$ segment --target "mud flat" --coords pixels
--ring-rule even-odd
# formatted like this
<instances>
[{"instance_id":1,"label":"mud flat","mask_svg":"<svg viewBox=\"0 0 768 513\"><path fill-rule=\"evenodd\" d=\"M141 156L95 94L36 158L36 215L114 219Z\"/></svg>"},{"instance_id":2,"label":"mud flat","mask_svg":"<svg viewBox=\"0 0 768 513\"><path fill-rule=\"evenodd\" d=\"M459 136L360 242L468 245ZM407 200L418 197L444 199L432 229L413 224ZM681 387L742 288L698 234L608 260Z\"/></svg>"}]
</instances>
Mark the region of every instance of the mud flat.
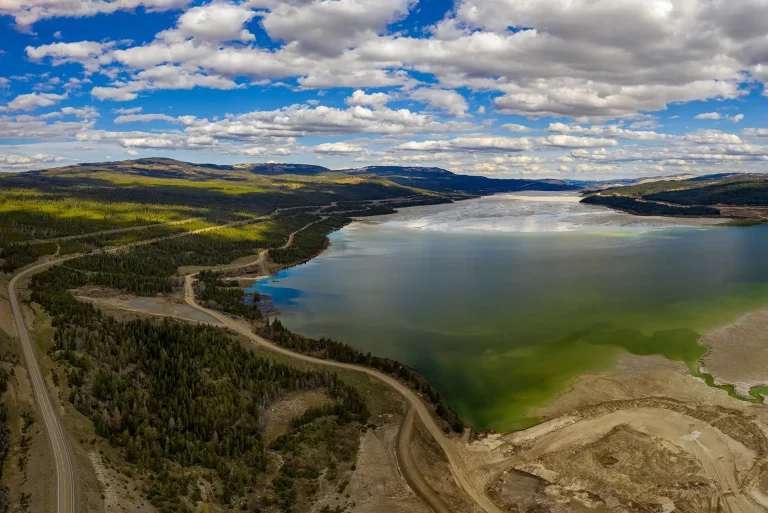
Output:
<instances>
[{"instance_id":1,"label":"mud flat","mask_svg":"<svg viewBox=\"0 0 768 513\"><path fill-rule=\"evenodd\" d=\"M615 369L580 376L555 400L534 412L547 421L532 428L508 435L484 434L463 447L478 476L482 476L490 497L506 511L578 512L673 511L750 513L768 511L768 436L768 408L764 405L740 401L692 376L684 365L663 358L625 355Z\"/></svg>"},{"instance_id":2,"label":"mud flat","mask_svg":"<svg viewBox=\"0 0 768 513\"><path fill-rule=\"evenodd\" d=\"M738 395L747 397L751 388L768 385L768 308L749 313L731 325L712 331L704 336L700 342L710 347L710 351L701 361L705 369L715 378L716 382L733 384Z\"/></svg>"}]
</instances>

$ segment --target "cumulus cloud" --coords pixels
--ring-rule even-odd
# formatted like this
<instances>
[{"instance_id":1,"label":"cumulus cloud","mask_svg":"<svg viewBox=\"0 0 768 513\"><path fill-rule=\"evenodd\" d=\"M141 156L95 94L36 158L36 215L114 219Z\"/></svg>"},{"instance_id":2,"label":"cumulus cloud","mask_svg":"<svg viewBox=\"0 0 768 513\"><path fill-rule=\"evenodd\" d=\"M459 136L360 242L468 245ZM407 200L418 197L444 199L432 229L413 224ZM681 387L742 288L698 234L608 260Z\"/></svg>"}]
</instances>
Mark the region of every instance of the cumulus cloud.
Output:
<instances>
[{"instance_id":1,"label":"cumulus cloud","mask_svg":"<svg viewBox=\"0 0 768 513\"><path fill-rule=\"evenodd\" d=\"M411 151L459 151L482 152L519 152L540 149L567 148L588 148L612 146L617 146L616 140L564 135L550 135L552 136L531 138L525 137L520 138L497 136L468 136L445 140L411 141L397 145L396 149Z\"/></svg>"},{"instance_id":2,"label":"cumulus cloud","mask_svg":"<svg viewBox=\"0 0 768 513\"><path fill-rule=\"evenodd\" d=\"M306 105L294 105L286 108L269 111L255 111L228 117L218 121L198 120L189 122L188 132L225 139L242 140L261 137L299 137L312 134L336 135L362 133L397 134L430 131L450 131L471 129L474 125L461 122L439 122L429 115L415 112L405 109L395 110L383 107L373 109L361 106L353 106L346 109L341 109L324 106L311 107Z\"/></svg>"},{"instance_id":3,"label":"cumulus cloud","mask_svg":"<svg viewBox=\"0 0 768 513\"><path fill-rule=\"evenodd\" d=\"M699 120L720 120L722 117L720 113L716 112L707 112L709 113L704 113L694 116L694 119Z\"/></svg>"},{"instance_id":4,"label":"cumulus cloud","mask_svg":"<svg viewBox=\"0 0 768 513\"><path fill-rule=\"evenodd\" d=\"M4 139L17 140L40 140L51 141L64 140L75 137L79 133L93 127L94 123L93 119L86 119L75 121L65 121L57 120L53 122L48 121L54 118L48 115L44 116L20 115L16 116L0 116L0 132Z\"/></svg>"},{"instance_id":5,"label":"cumulus cloud","mask_svg":"<svg viewBox=\"0 0 768 513\"><path fill-rule=\"evenodd\" d=\"M642 141L661 141L675 138L672 136L652 131L642 131L625 129L617 125L595 125L588 127L577 125L570 125L558 122L549 124L547 131L551 132L567 134L576 134L592 136L613 137L623 139Z\"/></svg>"},{"instance_id":6,"label":"cumulus cloud","mask_svg":"<svg viewBox=\"0 0 768 513\"><path fill-rule=\"evenodd\" d=\"M757 129L753 128L747 128L749 129L744 129L741 133L746 136L751 137L755 137L764 138L768 137L768 128L761 128Z\"/></svg>"},{"instance_id":7,"label":"cumulus cloud","mask_svg":"<svg viewBox=\"0 0 768 513\"><path fill-rule=\"evenodd\" d=\"M79 41L81 42L61 43L54 43L37 47L27 46L25 49L27 55L31 60L38 61L47 58L51 59L53 65L59 65L67 63L76 62L83 64L93 61L103 54L103 53L114 44L89 41Z\"/></svg>"},{"instance_id":8,"label":"cumulus cloud","mask_svg":"<svg viewBox=\"0 0 768 513\"><path fill-rule=\"evenodd\" d=\"M365 40L369 40L385 29L389 23L405 16L416 1L412 0L340 0L331 2L320 0L276 0L269 2L250 2L254 5L265 4L270 9L262 15L262 25L272 39L294 45L303 53L333 56Z\"/></svg>"},{"instance_id":9,"label":"cumulus cloud","mask_svg":"<svg viewBox=\"0 0 768 513\"><path fill-rule=\"evenodd\" d=\"M121 108L113 109L112 112L118 114L123 115L127 115L136 114L140 112L142 112L143 108L139 106L140 107L126 108Z\"/></svg>"},{"instance_id":10,"label":"cumulus cloud","mask_svg":"<svg viewBox=\"0 0 768 513\"><path fill-rule=\"evenodd\" d=\"M533 129L523 125L517 124L508 123L501 126L511 132L518 133L522 133L531 132Z\"/></svg>"},{"instance_id":11,"label":"cumulus cloud","mask_svg":"<svg viewBox=\"0 0 768 513\"><path fill-rule=\"evenodd\" d=\"M31 169L45 165L48 165L66 160L62 157L48 154L38 153L30 155L0 154L0 169L23 170Z\"/></svg>"},{"instance_id":12,"label":"cumulus cloud","mask_svg":"<svg viewBox=\"0 0 768 513\"><path fill-rule=\"evenodd\" d=\"M344 142L338 142L334 143L323 143L315 146L311 149L315 153L321 154L344 155L348 155L364 153L367 151L365 148Z\"/></svg>"},{"instance_id":13,"label":"cumulus cloud","mask_svg":"<svg viewBox=\"0 0 768 513\"><path fill-rule=\"evenodd\" d=\"M48 93L36 93L25 94L17 96L4 107L0 107L0 111L30 111L39 108L55 105L68 97L63 95Z\"/></svg>"},{"instance_id":14,"label":"cumulus cloud","mask_svg":"<svg viewBox=\"0 0 768 513\"><path fill-rule=\"evenodd\" d=\"M391 96L388 94L380 92L368 94L361 90L355 90L351 95L345 99L345 104L352 106L382 106L391 100Z\"/></svg>"},{"instance_id":15,"label":"cumulus cloud","mask_svg":"<svg viewBox=\"0 0 768 513\"><path fill-rule=\"evenodd\" d=\"M55 96L78 98L77 92L93 79L92 98L128 102L161 90L204 88L226 90L244 87L277 85L295 90L345 87L352 90L341 107L312 104L283 106L207 119L121 109L115 123L163 121L178 125L167 133L100 131L92 128L98 112L81 106L66 114L64 109L24 120L3 118L14 134L39 132L50 138L53 124L59 123L63 133L89 144L116 144L125 148L204 148L250 156L286 155L294 152L334 155L384 162L389 156L404 162L441 158L443 163L487 173L514 168L544 173L566 163L571 170L586 170L576 164L598 164L619 169L648 169L652 166L704 166L719 162L749 163L765 157L762 146L751 144L764 135L765 128L735 133L700 130L684 135L659 133L659 116L671 103L739 99L768 78L768 5L762 0L727 2L720 0L459 0L432 27L392 25L416 9L416 0L206 0L192 3L185 0L0 0L0 13L34 20L59 16L85 16L118 10L187 8L154 37L140 42L99 39L27 47L28 60L45 65L79 64L85 73L80 77L43 76L29 85L35 93L18 96L1 109L10 113L59 104ZM727 115L732 105L713 106L696 117L698 121L719 121L724 126L743 122L744 114ZM533 119L555 117L544 137L533 137L525 124L505 123L507 114ZM316 139L350 134L380 134L376 144ZM552 157L516 165L511 157L531 157L525 152L545 152ZM395 101L410 101L409 109L391 108ZM470 118L470 99L477 122L446 117ZM486 118L486 105L493 105L495 119ZM299 138L313 136L311 145L300 146ZM9 76L0 87L12 87ZM31 75L12 80L33 80ZM67 115L78 121L61 121Z\"/></svg>"},{"instance_id":16,"label":"cumulus cloud","mask_svg":"<svg viewBox=\"0 0 768 513\"><path fill-rule=\"evenodd\" d=\"M128 101L135 100L140 92L162 89L177 89L188 90L197 87L224 90L230 90L240 87L237 83L223 76L206 74L195 70L186 69L182 67L168 64L157 66L137 73L130 82L116 82L108 87L94 87L90 93L99 100Z\"/></svg>"},{"instance_id":17,"label":"cumulus cloud","mask_svg":"<svg viewBox=\"0 0 768 513\"><path fill-rule=\"evenodd\" d=\"M114 124L122 124L134 122L142 122L142 123L161 120L173 123L179 123L178 119L164 114L126 114L118 116L114 120Z\"/></svg>"},{"instance_id":18,"label":"cumulus cloud","mask_svg":"<svg viewBox=\"0 0 768 513\"><path fill-rule=\"evenodd\" d=\"M149 11L161 11L182 8L188 4L190 0L91 0L87 1L79 0L1 0L0 5L0 14L13 16L18 27L24 29L40 20L59 17L69 17L78 18L113 13L117 11L129 11L141 7Z\"/></svg>"},{"instance_id":19,"label":"cumulus cloud","mask_svg":"<svg viewBox=\"0 0 768 513\"><path fill-rule=\"evenodd\" d=\"M257 14L245 5L223 2L215 2L210 4L193 8L185 12L178 20L176 30L163 33L161 37L172 40L192 38L198 41L222 42L231 41L239 41L244 43L255 40L255 36L243 27Z\"/></svg>"},{"instance_id":20,"label":"cumulus cloud","mask_svg":"<svg viewBox=\"0 0 768 513\"><path fill-rule=\"evenodd\" d=\"M431 108L443 111L450 115L458 117L468 117L467 111L469 107L464 97L456 91L436 88L419 88L410 93L410 97L415 100L427 103Z\"/></svg>"}]
</instances>

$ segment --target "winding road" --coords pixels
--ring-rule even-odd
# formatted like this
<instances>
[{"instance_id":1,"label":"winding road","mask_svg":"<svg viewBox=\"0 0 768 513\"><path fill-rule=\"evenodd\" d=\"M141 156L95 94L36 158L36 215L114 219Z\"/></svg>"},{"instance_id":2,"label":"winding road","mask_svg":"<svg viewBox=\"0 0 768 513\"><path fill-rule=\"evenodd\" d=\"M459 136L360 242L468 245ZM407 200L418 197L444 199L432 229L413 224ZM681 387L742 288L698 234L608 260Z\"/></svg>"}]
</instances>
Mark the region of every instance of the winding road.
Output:
<instances>
[{"instance_id":1,"label":"winding road","mask_svg":"<svg viewBox=\"0 0 768 513\"><path fill-rule=\"evenodd\" d=\"M36 357L34 345L30 338L16 292L16 286L19 280L49 267L80 256L79 253L63 257L52 258L23 270L13 276L8 285L8 296L12 307L19 340L33 390L54 453L56 472L56 513L75 513L76 482L65 435L57 416L55 408ZM265 216L257 218L237 221L217 226L202 228L178 234L133 243L104 250L104 252L112 252L129 247L144 245L163 240L264 220L273 216Z\"/></svg>"},{"instance_id":2,"label":"winding road","mask_svg":"<svg viewBox=\"0 0 768 513\"><path fill-rule=\"evenodd\" d=\"M195 299L193 283L196 273L185 275L185 301L191 306L214 317L224 326L269 350L300 360L319 365L362 372L381 381L402 395L410 405L412 411L419 418L430 434L438 443L445 453L453 477L456 483L472 501L487 513L503 513L501 509L489 499L483 488L473 479L469 468L450 439L446 437L424 401L410 388L388 375L369 367L321 359L295 352L277 345L253 332L248 324L240 320L234 319L217 311L202 307ZM428 486L415 491L422 499L436 493ZM440 513L450 511L442 500L440 505L428 501L429 505ZM411 471L416 472L414 464L403 464L404 473ZM419 482L414 480L417 487ZM401 450L405 447L401 445Z\"/></svg>"},{"instance_id":3,"label":"winding road","mask_svg":"<svg viewBox=\"0 0 768 513\"><path fill-rule=\"evenodd\" d=\"M320 359L294 352L279 346L254 333L246 323L229 317L216 311L205 308L196 302L193 284L196 273L185 275L185 301L191 306L215 318L224 326L250 339L263 347L278 353L314 364L363 372L381 381L402 395L410 405L399 434L396 449L399 464L405 478L416 494L438 513L452 513L451 509L424 480L413 461L409 445L417 415L430 434L443 449L456 484L486 513L502 513L501 509L492 502L482 487L476 483L456 447L445 435L433 417L429 408L414 391L390 376L368 367ZM46 268L80 256L74 253L65 257L53 258L19 272L9 282L8 289L22 349L36 399L41 411L55 457L57 480L56 513L71 513L75 511L75 495L76 483L66 439L35 355L34 347L27 330L16 292L16 284L21 278L29 276ZM107 249L103 252L112 252L126 248L247 223L271 218L274 215L210 227ZM250 263L217 268L223 270L265 263L267 251L259 253L258 259ZM290 235L282 248L287 248L292 244L295 234L315 223L310 223Z\"/></svg>"}]
</instances>

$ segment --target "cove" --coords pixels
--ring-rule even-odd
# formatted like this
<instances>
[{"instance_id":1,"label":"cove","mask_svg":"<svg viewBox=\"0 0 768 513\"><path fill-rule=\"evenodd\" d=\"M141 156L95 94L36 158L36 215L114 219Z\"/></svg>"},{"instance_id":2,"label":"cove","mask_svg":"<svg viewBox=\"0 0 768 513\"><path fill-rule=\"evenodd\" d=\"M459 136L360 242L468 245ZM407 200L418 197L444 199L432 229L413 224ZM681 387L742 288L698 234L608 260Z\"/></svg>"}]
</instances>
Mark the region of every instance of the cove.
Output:
<instances>
[{"instance_id":1,"label":"cove","mask_svg":"<svg viewBox=\"0 0 768 513\"><path fill-rule=\"evenodd\" d=\"M639 218L581 204L573 195L498 195L447 205L408 208L396 214L355 223L331 235L331 247L313 261L257 283L252 289L272 296L284 323L296 332L339 339L361 350L397 359L422 372L474 429L519 430L541 421L530 412L565 390L574 378L582 374L610 368L621 354L658 355L686 363L694 370L707 349L698 343L702 333L735 320L744 313L768 304L768 267L763 264L768 248L768 226L716 226L700 221Z\"/></svg>"}]
</instances>

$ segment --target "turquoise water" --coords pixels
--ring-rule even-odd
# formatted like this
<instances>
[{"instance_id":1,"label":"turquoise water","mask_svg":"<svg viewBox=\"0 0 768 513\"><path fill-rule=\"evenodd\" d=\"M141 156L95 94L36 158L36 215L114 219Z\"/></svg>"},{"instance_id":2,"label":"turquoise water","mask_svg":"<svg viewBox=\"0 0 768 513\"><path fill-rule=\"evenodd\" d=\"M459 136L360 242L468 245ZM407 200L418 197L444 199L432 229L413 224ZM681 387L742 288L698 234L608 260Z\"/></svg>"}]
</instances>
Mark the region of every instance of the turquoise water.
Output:
<instances>
[{"instance_id":1,"label":"turquoise water","mask_svg":"<svg viewBox=\"0 0 768 513\"><path fill-rule=\"evenodd\" d=\"M539 421L530 410L559 394L579 374L610 367L622 353L657 354L692 364L706 352L697 342L704 331L728 323L747 311L768 304L768 226L742 227L714 227L691 221L668 222L633 217L579 204L573 196L535 197L498 196L451 205L404 209L401 213L354 224L331 236L331 248L314 260L257 284L254 289L273 296L283 321L296 332L335 337L363 350L401 360L423 373L447 398L465 420L478 429L505 431L523 428Z\"/></svg>"}]
</instances>

